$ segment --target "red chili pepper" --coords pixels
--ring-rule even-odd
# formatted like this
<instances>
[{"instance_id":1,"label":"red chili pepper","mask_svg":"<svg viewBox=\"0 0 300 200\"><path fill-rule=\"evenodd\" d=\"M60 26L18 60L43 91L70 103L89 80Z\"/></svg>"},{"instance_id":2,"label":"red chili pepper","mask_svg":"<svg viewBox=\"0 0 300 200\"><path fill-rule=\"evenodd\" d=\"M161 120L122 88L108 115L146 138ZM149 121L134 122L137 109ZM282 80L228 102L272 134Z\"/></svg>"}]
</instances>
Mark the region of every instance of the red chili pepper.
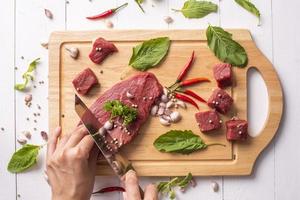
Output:
<instances>
[{"instance_id":1,"label":"red chili pepper","mask_svg":"<svg viewBox=\"0 0 300 200\"><path fill-rule=\"evenodd\" d=\"M195 101L189 97L181 94L175 93L175 98L176 98L185 102L189 103L194 106L199 110L199 108Z\"/></svg>"},{"instance_id":2,"label":"red chili pepper","mask_svg":"<svg viewBox=\"0 0 300 200\"><path fill-rule=\"evenodd\" d=\"M98 191L92 193L92 194L103 193L112 192L116 191L125 192L125 189L122 187L115 186L111 187L107 187L103 188Z\"/></svg>"},{"instance_id":3,"label":"red chili pepper","mask_svg":"<svg viewBox=\"0 0 300 200\"><path fill-rule=\"evenodd\" d=\"M112 15L113 14L120 9L128 5L128 3L124 3L124 4L118 7L111 9L110 9L99 14L94 16L86 17L88 19L93 20L98 19L102 19Z\"/></svg>"},{"instance_id":4,"label":"red chili pepper","mask_svg":"<svg viewBox=\"0 0 300 200\"><path fill-rule=\"evenodd\" d=\"M194 92L190 90L186 89L187 90L177 90L175 91L181 92L194 98L201 102L206 103L207 103L207 101Z\"/></svg>"},{"instance_id":5,"label":"red chili pepper","mask_svg":"<svg viewBox=\"0 0 300 200\"><path fill-rule=\"evenodd\" d=\"M191 56L189 60L183 68L181 72L180 73L177 78L176 83L179 83L185 76L189 70L193 63L194 59L194 53L195 55L194 51L193 51Z\"/></svg>"},{"instance_id":6,"label":"red chili pepper","mask_svg":"<svg viewBox=\"0 0 300 200\"><path fill-rule=\"evenodd\" d=\"M179 86L183 87L184 86L188 86L203 82L209 82L211 81L207 78L201 77L197 78L196 78L185 80L179 83Z\"/></svg>"}]
</instances>

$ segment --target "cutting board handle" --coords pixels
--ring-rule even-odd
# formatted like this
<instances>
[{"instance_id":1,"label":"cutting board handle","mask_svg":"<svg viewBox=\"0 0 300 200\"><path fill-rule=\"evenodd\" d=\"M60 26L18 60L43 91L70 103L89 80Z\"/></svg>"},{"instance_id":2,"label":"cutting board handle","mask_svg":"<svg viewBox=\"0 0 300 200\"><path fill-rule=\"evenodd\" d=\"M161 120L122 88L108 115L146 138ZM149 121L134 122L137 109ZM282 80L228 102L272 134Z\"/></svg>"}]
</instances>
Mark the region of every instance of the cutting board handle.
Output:
<instances>
[{"instance_id":1,"label":"cutting board handle","mask_svg":"<svg viewBox=\"0 0 300 200\"><path fill-rule=\"evenodd\" d=\"M260 73L266 85L268 94L268 108L267 117L262 129L258 135L251 141L252 145L257 146L257 148L252 148L257 151L257 157L260 152L269 144L276 133L278 128L279 127L283 109L283 102L282 89L279 78L275 70L266 57L260 65L249 67L248 70L252 68L257 69Z\"/></svg>"}]
</instances>

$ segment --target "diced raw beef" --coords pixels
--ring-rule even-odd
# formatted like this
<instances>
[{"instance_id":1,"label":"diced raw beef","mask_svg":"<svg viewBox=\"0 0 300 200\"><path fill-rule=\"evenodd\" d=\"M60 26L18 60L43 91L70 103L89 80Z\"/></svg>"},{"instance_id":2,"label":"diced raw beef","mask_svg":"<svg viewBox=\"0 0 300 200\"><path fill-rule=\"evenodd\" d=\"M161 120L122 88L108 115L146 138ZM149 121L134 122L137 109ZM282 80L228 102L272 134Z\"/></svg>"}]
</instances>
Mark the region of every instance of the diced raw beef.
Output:
<instances>
[{"instance_id":1,"label":"diced raw beef","mask_svg":"<svg viewBox=\"0 0 300 200\"><path fill-rule=\"evenodd\" d=\"M98 84L98 81L96 76L93 71L89 68L87 68L78 74L76 76L72 82L74 87L79 94L84 95L90 90L93 86Z\"/></svg>"},{"instance_id":2,"label":"diced raw beef","mask_svg":"<svg viewBox=\"0 0 300 200\"><path fill-rule=\"evenodd\" d=\"M217 112L213 110L214 111L210 111L200 112L196 113L195 116L196 120L201 131L204 132L215 130L220 128L222 123L222 121L219 116Z\"/></svg>"},{"instance_id":3,"label":"diced raw beef","mask_svg":"<svg viewBox=\"0 0 300 200\"><path fill-rule=\"evenodd\" d=\"M161 96L163 89L161 85L158 81L154 74L145 72L147 73L140 73L126 80L120 82L116 84L99 97L92 105L90 109L99 121L102 126L110 119L110 113L105 111L103 108L105 102L109 100L120 100L124 104L128 106L132 106L137 108L138 112L137 119L133 122L126 126L127 127L123 126L122 119L118 118L114 119L114 128L106 132L117 141L119 147L130 142L138 133L138 132L147 119L152 106L155 101Z\"/></svg>"},{"instance_id":4,"label":"diced raw beef","mask_svg":"<svg viewBox=\"0 0 300 200\"><path fill-rule=\"evenodd\" d=\"M234 140L246 140L248 136L248 124L246 120L234 119L232 119L226 122L227 133L226 134L227 140L233 141Z\"/></svg>"},{"instance_id":5,"label":"diced raw beef","mask_svg":"<svg viewBox=\"0 0 300 200\"><path fill-rule=\"evenodd\" d=\"M227 87L232 85L232 74L231 65L226 63L222 63L215 65L215 67L213 69L213 73L218 85L218 87L223 88Z\"/></svg>"},{"instance_id":6,"label":"diced raw beef","mask_svg":"<svg viewBox=\"0 0 300 200\"><path fill-rule=\"evenodd\" d=\"M118 50L114 44L110 42L105 40L106 39L99 37L101 38L96 39L94 43L93 44L92 50L89 55L89 57L91 60L93 62L97 64L101 64L106 57L111 54L118 51Z\"/></svg>"},{"instance_id":7,"label":"diced raw beef","mask_svg":"<svg viewBox=\"0 0 300 200\"><path fill-rule=\"evenodd\" d=\"M233 100L230 95L225 92L227 91L218 88L214 90L212 95L210 97L208 101L208 106L215 109L219 112L223 114L225 114L230 110L232 103L233 105Z\"/></svg>"}]
</instances>

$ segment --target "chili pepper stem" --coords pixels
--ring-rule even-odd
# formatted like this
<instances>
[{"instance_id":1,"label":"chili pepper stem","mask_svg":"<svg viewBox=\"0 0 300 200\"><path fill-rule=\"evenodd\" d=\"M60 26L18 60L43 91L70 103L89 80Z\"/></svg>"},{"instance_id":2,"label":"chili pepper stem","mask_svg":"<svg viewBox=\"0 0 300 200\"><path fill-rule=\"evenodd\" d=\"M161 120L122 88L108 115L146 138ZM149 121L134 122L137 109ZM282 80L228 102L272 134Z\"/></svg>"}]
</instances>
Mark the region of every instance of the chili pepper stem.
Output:
<instances>
[{"instance_id":1,"label":"chili pepper stem","mask_svg":"<svg viewBox=\"0 0 300 200\"><path fill-rule=\"evenodd\" d=\"M114 12L115 12L122 8L127 6L128 4L129 3L125 3L111 10Z\"/></svg>"},{"instance_id":2,"label":"chili pepper stem","mask_svg":"<svg viewBox=\"0 0 300 200\"><path fill-rule=\"evenodd\" d=\"M171 10L175 12L181 12L181 10L175 9L172 8Z\"/></svg>"},{"instance_id":3,"label":"chili pepper stem","mask_svg":"<svg viewBox=\"0 0 300 200\"><path fill-rule=\"evenodd\" d=\"M144 14L145 12L145 11L141 5L137 0L135 0L135 1L139 7L142 11Z\"/></svg>"},{"instance_id":4,"label":"chili pepper stem","mask_svg":"<svg viewBox=\"0 0 300 200\"><path fill-rule=\"evenodd\" d=\"M207 146L221 146L226 147L226 145L221 143L209 143L211 144L207 144Z\"/></svg>"}]
</instances>

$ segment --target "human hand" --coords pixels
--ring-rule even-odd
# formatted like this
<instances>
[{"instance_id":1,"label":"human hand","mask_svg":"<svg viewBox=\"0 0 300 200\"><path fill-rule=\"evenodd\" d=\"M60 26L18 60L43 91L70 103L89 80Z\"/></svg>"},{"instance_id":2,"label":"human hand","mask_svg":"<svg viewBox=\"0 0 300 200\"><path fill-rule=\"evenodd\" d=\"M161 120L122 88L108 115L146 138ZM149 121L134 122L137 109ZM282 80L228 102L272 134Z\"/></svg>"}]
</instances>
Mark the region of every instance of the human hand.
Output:
<instances>
[{"instance_id":1,"label":"human hand","mask_svg":"<svg viewBox=\"0 0 300 200\"><path fill-rule=\"evenodd\" d=\"M123 193L123 196L124 200L141 200L141 198L139 188L139 183L138 178L135 171L131 170L127 172L124 178L126 180L122 181L124 182L126 192ZM158 195L157 190L155 185L151 184L150 184L146 187L144 195L144 200L156 200L158 199Z\"/></svg>"},{"instance_id":2,"label":"human hand","mask_svg":"<svg viewBox=\"0 0 300 200\"><path fill-rule=\"evenodd\" d=\"M79 126L70 134L63 135L58 143L58 139L61 134L61 128L59 127L50 135L47 147L47 164L46 171L52 191L52 200L89 200L93 189L95 176L96 164L98 152L99 152L97 148L93 148L94 142L91 136L87 134L87 132L84 126Z\"/></svg>"}]
</instances>

